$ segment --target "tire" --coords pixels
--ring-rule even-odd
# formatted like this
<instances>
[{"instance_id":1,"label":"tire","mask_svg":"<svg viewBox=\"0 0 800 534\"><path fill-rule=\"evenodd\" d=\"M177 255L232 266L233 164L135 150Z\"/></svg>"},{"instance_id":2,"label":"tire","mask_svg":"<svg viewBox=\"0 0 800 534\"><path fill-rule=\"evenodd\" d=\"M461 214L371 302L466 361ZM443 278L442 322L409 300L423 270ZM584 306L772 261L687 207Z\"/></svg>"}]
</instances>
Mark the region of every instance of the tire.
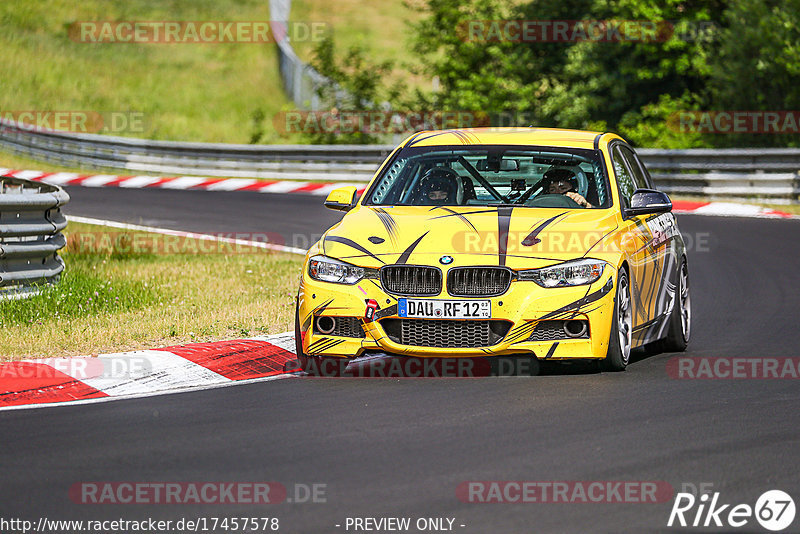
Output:
<instances>
[{"instance_id":1,"label":"tire","mask_svg":"<svg viewBox=\"0 0 800 534\"><path fill-rule=\"evenodd\" d=\"M295 337L296 355L300 366L303 371L308 372L309 370L309 358L303 351L299 315L299 302L296 301L295 326Z\"/></svg>"},{"instance_id":2,"label":"tire","mask_svg":"<svg viewBox=\"0 0 800 534\"><path fill-rule=\"evenodd\" d=\"M609 337L609 344L606 358L601 361L601 370L616 372L625 370L629 362L632 342L632 317L629 276L624 269L620 269L617 282L617 286L615 294L614 311Z\"/></svg>"},{"instance_id":3,"label":"tire","mask_svg":"<svg viewBox=\"0 0 800 534\"><path fill-rule=\"evenodd\" d=\"M303 350L300 330L299 309L299 304L296 304L295 323L295 337L296 355L301 369L308 374L312 376L338 377L343 375L347 364L347 360L340 358L327 358L312 356L305 354Z\"/></svg>"},{"instance_id":4,"label":"tire","mask_svg":"<svg viewBox=\"0 0 800 534\"><path fill-rule=\"evenodd\" d=\"M686 350L691 335L691 300L689 291L688 266L685 258L683 258L676 278L675 300L672 311L668 320L667 335L657 344L661 352L682 352Z\"/></svg>"}]
</instances>

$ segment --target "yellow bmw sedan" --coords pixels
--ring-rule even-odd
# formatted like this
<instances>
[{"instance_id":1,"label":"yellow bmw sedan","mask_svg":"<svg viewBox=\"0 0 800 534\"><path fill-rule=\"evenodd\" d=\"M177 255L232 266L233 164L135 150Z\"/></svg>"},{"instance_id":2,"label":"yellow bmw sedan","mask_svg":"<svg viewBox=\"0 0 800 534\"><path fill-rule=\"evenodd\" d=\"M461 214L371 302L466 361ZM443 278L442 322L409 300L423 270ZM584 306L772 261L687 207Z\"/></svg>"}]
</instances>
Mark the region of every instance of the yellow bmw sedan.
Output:
<instances>
[{"instance_id":1,"label":"yellow bmw sedan","mask_svg":"<svg viewBox=\"0 0 800 534\"><path fill-rule=\"evenodd\" d=\"M332 190L324 206L347 212L307 253L297 299L295 328L298 359L305 371L342 370L347 362L377 354L408 358L488 358L515 356L557 361L594 360L610 371L625 370L634 347L671 351L684 351L690 338L691 310L686 249L666 194L655 189L648 171L635 152L621 137L610 133L536 128L498 128L417 132L400 144L383 163L359 200L354 186Z\"/></svg>"}]
</instances>

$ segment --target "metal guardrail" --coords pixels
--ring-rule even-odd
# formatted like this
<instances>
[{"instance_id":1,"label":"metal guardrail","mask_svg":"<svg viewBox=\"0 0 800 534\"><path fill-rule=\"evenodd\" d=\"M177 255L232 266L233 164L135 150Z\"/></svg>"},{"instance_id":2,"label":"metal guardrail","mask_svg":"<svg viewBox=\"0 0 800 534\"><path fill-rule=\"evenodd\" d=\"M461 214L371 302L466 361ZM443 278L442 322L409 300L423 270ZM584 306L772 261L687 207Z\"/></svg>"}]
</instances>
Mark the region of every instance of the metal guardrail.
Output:
<instances>
[{"instance_id":1,"label":"metal guardrail","mask_svg":"<svg viewBox=\"0 0 800 534\"><path fill-rule=\"evenodd\" d=\"M61 187L14 178L0 178L0 298L23 295L34 290L36 285L56 283L65 266L57 252L66 245L66 238L61 232L68 224L60 208L70 200L68 195Z\"/></svg>"},{"instance_id":2,"label":"metal guardrail","mask_svg":"<svg viewBox=\"0 0 800 534\"><path fill-rule=\"evenodd\" d=\"M38 160L76 168L122 171L126 173L145 173L277 179L310 179L354 181L367 180L373 175L378 165L394 147L367 145L246 145L160 141L27 128L5 119L0 119L0 147L9 152Z\"/></svg>"},{"instance_id":3,"label":"metal guardrail","mask_svg":"<svg viewBox=\"0 0 800 534\"><path fill-rule=\"evenodd\" d=\"M306 109L317 110L320 105L318 89L327 82L326 78L299 58L287 38L277 40L277 49L279 70L285 91L299 109ZM270 17L273 23L288 25L291 8L291 0L270 0Z\"/></svg>"},{"instance_id":4,"label":"metal guardrail","mask_svg":"<svg viewBox=\"0 0 800 534\"><path fill-rule=\"evenodd\" d=\"M34 159L77 168L111 170L128 174L151 173L166 175L197 175L202 176L366 182L394 147L390 145L245 145L159 141L88 134L35 130L22 127L0 118L0 148ZM686 194L726 198L759 197L782 203L797 202L800 194L800 149L750 149L691 149L683 150L641 149L637 150L660 188L671 194Z\"/></svg>"},{"instance_id":5,"label":"metal guardrail","mask_svg":"<svg viewBox=\"0 0 800 534\"><path fill-rule=\"evenodd\" d=\"M688 149L684 150L638 149L638 153L651 173L659 188L671 194L695 195L728 198L744 198L748 197L765 198L778 203L797 203L800 190L800 149L765 149L744 148L740 149Z\"/></svg>"}]
</instances>

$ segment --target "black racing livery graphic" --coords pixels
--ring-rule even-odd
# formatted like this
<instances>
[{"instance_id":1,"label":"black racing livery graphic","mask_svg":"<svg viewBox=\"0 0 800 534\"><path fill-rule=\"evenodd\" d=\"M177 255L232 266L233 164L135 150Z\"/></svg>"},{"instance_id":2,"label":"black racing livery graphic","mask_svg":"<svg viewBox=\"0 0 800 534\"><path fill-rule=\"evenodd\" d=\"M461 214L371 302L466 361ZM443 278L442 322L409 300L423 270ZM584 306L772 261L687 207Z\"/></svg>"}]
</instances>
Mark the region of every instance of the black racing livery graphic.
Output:
<instances>
[{"instance_id":1,"label":"black racing livery graphic","mask_svg":"<svg viewBox=\"0 0 800 534\"><path fill-rule=\"evenodd\" d=\"M425 232L403 251L399 257L396 263L399 264L405 264L408 260L411 254L416 247L429 232Z\"/></svg>"},{"instance_id":2,"label":"black racing livery graphic","mask_svg":"<svg viewBox=\"0 0 800 534\"><path fill-rule=\"evenodd\" d=\"M484 213L490 213L496 210L482 210L463 213L458 212L449 208L441 206L434 207L449 212L447 215L440 215L432 218L431 220L456 216L463 222L467 225L475 232L477 232L477 230L471 221L466 217L469 215Z\"/></svg>"},{"instance_id":3,"label":"black racing livery graphic","mask_svg":"<svg viewBox=\"0 0 800 534\"><path fill-rule=\"evenodd\" d=\"M514 207L500 207L497 209L498 217L498 254L499 266L506 266L506 256L508 244L510 222Z\"/></svg>"},{"instance_id":4,"label":"black racing livery graphic","mask_svg":"<svg viewBox=\"0 0 800 534\"><path fill-rule=\"evenodd\" d=\"M554 354L556 349L559 344L559 342L557 341L553 343L553 344L550 348L546 354L543 359L546 360L551 358Z\"/></svg>"},{"instance_id":5,"label":"black racing livery graphic","mask_svg":"<svg viewBox=\"0 0 800 534\"><path fill-rule=\"evenodd\" d=\"M332 235L326 235L324 239L326 243L329 241L333 242L337 242L351 247L377 260L382 263L386 263L373 253L361 245L354 241L344 237Z\"/></svg>"},{"instance_id":6,"label":"black racing livery graphic","mask_svg":"<svg viewBox=\"0 0 800 534\"><path fill-rule=\"evenodd\" d=\"M406 147L412 147L420 142L440 136L451 134L457 138L461 144L466 145L472 144L478 140L476 138L467 132L455 130L444 130L433 133L429 133L425 136L423 131L411 138L406 145Z\"/></svg>"},{"instance_id":7,"label":"black racing livery graphic","mask_svg":"<svg viewBox=\"0 0 800 534\"><path fill-rule=\"evenodd\" d=\"M325 310L332 303L334 299L332 298L314 308L304 319L302 325L303 326L302 330L305 331L310 327L313 318L315 314L318 314Z\"/></svg>"},{"instance_id":8,"label":"black racing livery graphic","mask_svg":"<svg viewBox=\"0 0 800 534\"><path fill-rule=\"evenodd\" d=\"M587 251L583 255L584 258L588 256L594 249L598 244L603 242L609 235L613 234L617 230L618 226L616 224L613 229L610 230L604 234L594 243L593 243L591 247L588 247Z\"/></svg>"},{"instance_id":9,"label":"black racing livery graphic","mask_svg":"<svg viewBox=\"0 0 800 534\"><path fill-rule=\"evenodd\" d=\"M396 245L398 234L398 227L396 222L392 216L387 211L379 207L372 210L378 217L386 230L392 243Z\"/></svg>"},{"instance_id":10,"label":"black racing livery graphic","mask_svg":"<svg viewBox=\"0 0 800 534\"><path fill-rule=\"evenodd\" d=\"M558 317L560 314L577 310L589 304L598 300L609 293L613 288L613 278L609 278L606 284L598 290L593 293L589 294L578 300L564 306L539 318L540 321L546 320Z\"/></svg>"},{"instance_id":11,"label":"black racing livery graphic","mask_svg":"<svg viewBox=\"0 0 800 534\"><path fill-rule=\"evenodd\" d=\"M382 238L377 236L370 236L368 239L371 243L376 244L381 244L385 242L385 239Z\"/></svg>"},{"instance_id":12,"label":"black racing livery graphic","mask_svg":"<svg viewBox=\"0 0 800 534\"><path fill-rule=\"evenodd\" d=\"M534 246L542 241L537 237L542 231L546 227L558 219L566 214L566 212L559 214L554 216L546 220L541 223L535 228L522 240L521 244L524 246Z\"/></svg>"},{"instance_id":13,"label":"black racing livery graphic","mask_svg":"<svg viewBox=\"0 0 800 534\"><path fill-rule=\"evenodd\" d=\"M511 343L519 343L527 340L540 321L528 321L511 329L505 336L504 341Z\"/></svg>"},{"instance_id":14,"label":"black racing livery graphic","mask_svg":"<svg viewBox=\"0 0 800 534\"><path fill-rule=\"evenodd\" d=\"M305 352L309 355L319 354L320 353L329 350L334 347L346 341L342 339L334 339L326 337L322 337L311 344Z\"/></svg>"}]
</instances>

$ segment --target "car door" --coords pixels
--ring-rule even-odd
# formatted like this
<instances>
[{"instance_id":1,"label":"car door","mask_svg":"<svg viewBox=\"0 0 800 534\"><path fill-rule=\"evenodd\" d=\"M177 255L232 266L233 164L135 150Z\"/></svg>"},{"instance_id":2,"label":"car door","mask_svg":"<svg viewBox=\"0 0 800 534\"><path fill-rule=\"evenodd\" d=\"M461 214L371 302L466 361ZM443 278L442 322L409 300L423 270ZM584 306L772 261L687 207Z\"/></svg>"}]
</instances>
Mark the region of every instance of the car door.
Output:
<instances>
[{"instance_id":1,"label":"car door","mask_svg":"<svg viewBox=\"0 0 800 534\"><path fill-rule=\"evenodd\" d=\"M636 189L649 187L646 176L636 161L631 148L620 142L611 145L611 153L621 204L620 208L623 215L623 224L621 229L626 237L625 243L629 259L631 273L631 292L633 312L633 340L635 345L647 342L641 335L655 318L655 302L659 286L660 260L657 252L653 247L653 235L646 221L654 215L625 216L625 208L629 207L631 198Z\"/></svg>"},{"instance_id":2,"label":"car door","mask_svg":"<svg viewBox=\"0 0 800 534\"><path fill-rule=\"evenodd\" d=\"M670 311L670 299L668 293L668 281L675 281L683 248L683 242L677 224L677 220L672 212L645 217L645 222L651 233L651 248L657 257L656 262L657 271L661 273L658 277L659 288L651 301L651 317L656 319ZM623 153L628 149L632 158L631 164L636 166L640 171L647 188L655 189L652 179L646 167L637 154L629 147L622 146Z\"/></svg>"}]
</instances>

